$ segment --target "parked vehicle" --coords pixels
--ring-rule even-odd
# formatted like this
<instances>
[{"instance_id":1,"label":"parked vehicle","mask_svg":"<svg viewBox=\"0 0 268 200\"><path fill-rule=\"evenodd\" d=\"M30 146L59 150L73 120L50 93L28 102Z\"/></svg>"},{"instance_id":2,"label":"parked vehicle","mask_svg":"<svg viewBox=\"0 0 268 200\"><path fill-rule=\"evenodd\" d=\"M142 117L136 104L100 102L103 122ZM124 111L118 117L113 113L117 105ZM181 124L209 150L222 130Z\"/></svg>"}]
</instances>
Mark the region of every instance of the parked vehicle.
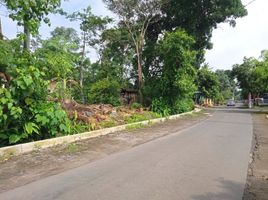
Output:
<instances>
[{"instance_id":1,"label":"parked vehicle","mask_svg":"<svg viewBox=\"0 0 268 200\"><path fill-rule=\"evenodd\" d=\"M227 101L227 106L235 106L235 101L231 99Z\"/></svg>"},{"instance_id":2,"label":"parked vehicle","mask_svg":"<svg viewBox=\"0 0 268 200\"><path fill-rule=\"evenodd\" d=\"M255 101L256 105L260 106L264 106L268 105L268 93L266 93L260 96L262 97L259 98L255 98Z\"/></svg>"}]
</instances>

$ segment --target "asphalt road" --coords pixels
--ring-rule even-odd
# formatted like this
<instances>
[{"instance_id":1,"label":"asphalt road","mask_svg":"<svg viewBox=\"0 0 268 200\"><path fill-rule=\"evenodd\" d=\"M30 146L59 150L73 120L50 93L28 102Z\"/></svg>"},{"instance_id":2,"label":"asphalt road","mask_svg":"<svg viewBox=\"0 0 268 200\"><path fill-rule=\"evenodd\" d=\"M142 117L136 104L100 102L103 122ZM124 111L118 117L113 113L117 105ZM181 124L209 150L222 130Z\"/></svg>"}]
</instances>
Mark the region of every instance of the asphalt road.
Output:
<instances>
[{"instance_id":1,"label":"asphalt road","mask_svg":"<svg viewBox=\"0 0 268 200\"><path fill-rule=\"evenodd\" d=\"M216 112L207 120L199 124L185 130L144 144L123 152L112 155L103 159L66 172L43 179L1 194L0 195L0 200L52 200L56 199L67 200L150 200L241 200L245 186L252 136L252 122L251 115L246 112L233 111L229 108L228 111L222 110Z\"/></svg>"}]
</instances>

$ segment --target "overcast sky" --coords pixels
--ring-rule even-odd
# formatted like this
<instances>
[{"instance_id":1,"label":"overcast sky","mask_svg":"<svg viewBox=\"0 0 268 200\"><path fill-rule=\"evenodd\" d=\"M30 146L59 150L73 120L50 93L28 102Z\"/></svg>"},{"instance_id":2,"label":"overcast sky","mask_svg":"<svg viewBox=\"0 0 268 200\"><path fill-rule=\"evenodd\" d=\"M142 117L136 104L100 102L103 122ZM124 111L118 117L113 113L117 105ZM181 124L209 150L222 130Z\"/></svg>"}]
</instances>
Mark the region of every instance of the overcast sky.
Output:
<instances>
[{"instance_id":1,"label":"overcast sky","mask_svg":"<svg viewBox=\"0 0 268 200\"><path fill-rule=\"evenodd\" d=\"M213 69L231 69L232 65L237 63L241 63L244 56L248 57L252 56L258 58L262 50L268 49L268 0L256 0L247 6L248 14L246 17L241 18L237 19L236 27L232 28L227 24L220 24L218 28L213 31L212 43L214 44L213 49L209 51L207 51L206 58L207 61ZM244 5L248 4L252 0L242 0Z\"/></svg>"},{"instance_id":2,"label":"overcast sky","mask_svg":"<svg viewBox=\"0 0 268 200\"><path fill-rule=\"evenodd\" d=\"M258 57L262 49L268 49L268 0L255 0L254 2L247 6L248 12L248 16L237 20L237 24L235 28L230 27L228 24L219 24L219 27L213 31L212 43L214 44L213 49L206 52L206 60L213 69L231 69L232 65L237 63L241 63L244 56L251 57L251 56ZM106 9L101 0L70 0L61 4L66 12L74 12L91 5L92 10L95 14L104 16L112 14ZM48 37L50 32L57 26L64 26L79 29L78 23L72 23L59 16L50 16L52 24L52 26L43 25L40 29L40 34L44 37ZM4 8L0 6L0 16L2 20L3 31L5 36L13 39L20 30L16 25L16 24L6 17L7 13ZM241 0L246 5L253 0Z\"/></svg>"}]
</instances>

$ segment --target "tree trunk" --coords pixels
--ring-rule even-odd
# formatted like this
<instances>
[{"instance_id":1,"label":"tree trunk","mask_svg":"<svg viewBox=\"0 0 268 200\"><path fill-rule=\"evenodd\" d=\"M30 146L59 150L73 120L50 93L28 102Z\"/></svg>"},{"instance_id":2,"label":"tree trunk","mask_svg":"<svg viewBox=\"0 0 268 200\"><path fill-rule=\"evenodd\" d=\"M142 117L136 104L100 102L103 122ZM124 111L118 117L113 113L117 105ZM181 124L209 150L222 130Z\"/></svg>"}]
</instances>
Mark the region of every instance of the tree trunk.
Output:
<instances>
[{"instance_id":1,"label":"tree trunk","mask_svg":"<svg viewBox=\"0 0 268 200\"><path fill-rule=\"evenodd\" d=\"M143 79L142 66L142 55L140 49L141 48L137 48L137 53L138 69L138 87L139 97L139 101L142 105L144 103L144 99L142 90L143 88L144 83Z\"/></svg>"},{"instance_id":2,"label":"tree trunk","mask_svg":"<svg viewBox=\"0 0 268 200\"><path fill-rule=\"evenodd\" d=\"M24 38L23 47L24 51L29 51L30 49L30 31L28 25L24 23Z\"/></svg>"},{"instance_id":3,"label":"tree trunk","mask_svg":"<svg viewBox=\"0 0 268 200\"><path fill-rule=\"evenodd\" d=\"M4 38L2 30L2 26L1 19L0 17L0 40L3 40Z\"/></svg>"}]
</instances>

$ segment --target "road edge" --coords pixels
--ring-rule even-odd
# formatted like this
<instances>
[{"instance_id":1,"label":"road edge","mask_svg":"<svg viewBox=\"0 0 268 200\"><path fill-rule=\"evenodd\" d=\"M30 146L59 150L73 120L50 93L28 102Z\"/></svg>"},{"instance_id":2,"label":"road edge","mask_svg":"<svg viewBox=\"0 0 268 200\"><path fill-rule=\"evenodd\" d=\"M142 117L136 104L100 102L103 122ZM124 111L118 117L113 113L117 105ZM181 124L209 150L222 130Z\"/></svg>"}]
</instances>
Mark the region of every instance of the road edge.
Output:
<instances>
[{"instance_id":1,"label":"road edge","mask_svg":"<svg viewBox=\"0 0 268 200\"><path fill-rule=\"evenodd\" d=\"M164 122L167 120L174 120L179 118L185 115L187 115L200 112L202 109L197 108L192 111L175 115L159 118L144 121L128 124L118 126L109 128L86 132L78 134L64 136L55 138L38 141L27 143L19 144L17 145L0 148L0 157L8 157L18 155L36 150L44 149L47 148L62 144L67 144L91 138L94 138L110 134L116 132L125 130L132 126L145 125L160 123Z\"/></svg>"}]
</instances>

